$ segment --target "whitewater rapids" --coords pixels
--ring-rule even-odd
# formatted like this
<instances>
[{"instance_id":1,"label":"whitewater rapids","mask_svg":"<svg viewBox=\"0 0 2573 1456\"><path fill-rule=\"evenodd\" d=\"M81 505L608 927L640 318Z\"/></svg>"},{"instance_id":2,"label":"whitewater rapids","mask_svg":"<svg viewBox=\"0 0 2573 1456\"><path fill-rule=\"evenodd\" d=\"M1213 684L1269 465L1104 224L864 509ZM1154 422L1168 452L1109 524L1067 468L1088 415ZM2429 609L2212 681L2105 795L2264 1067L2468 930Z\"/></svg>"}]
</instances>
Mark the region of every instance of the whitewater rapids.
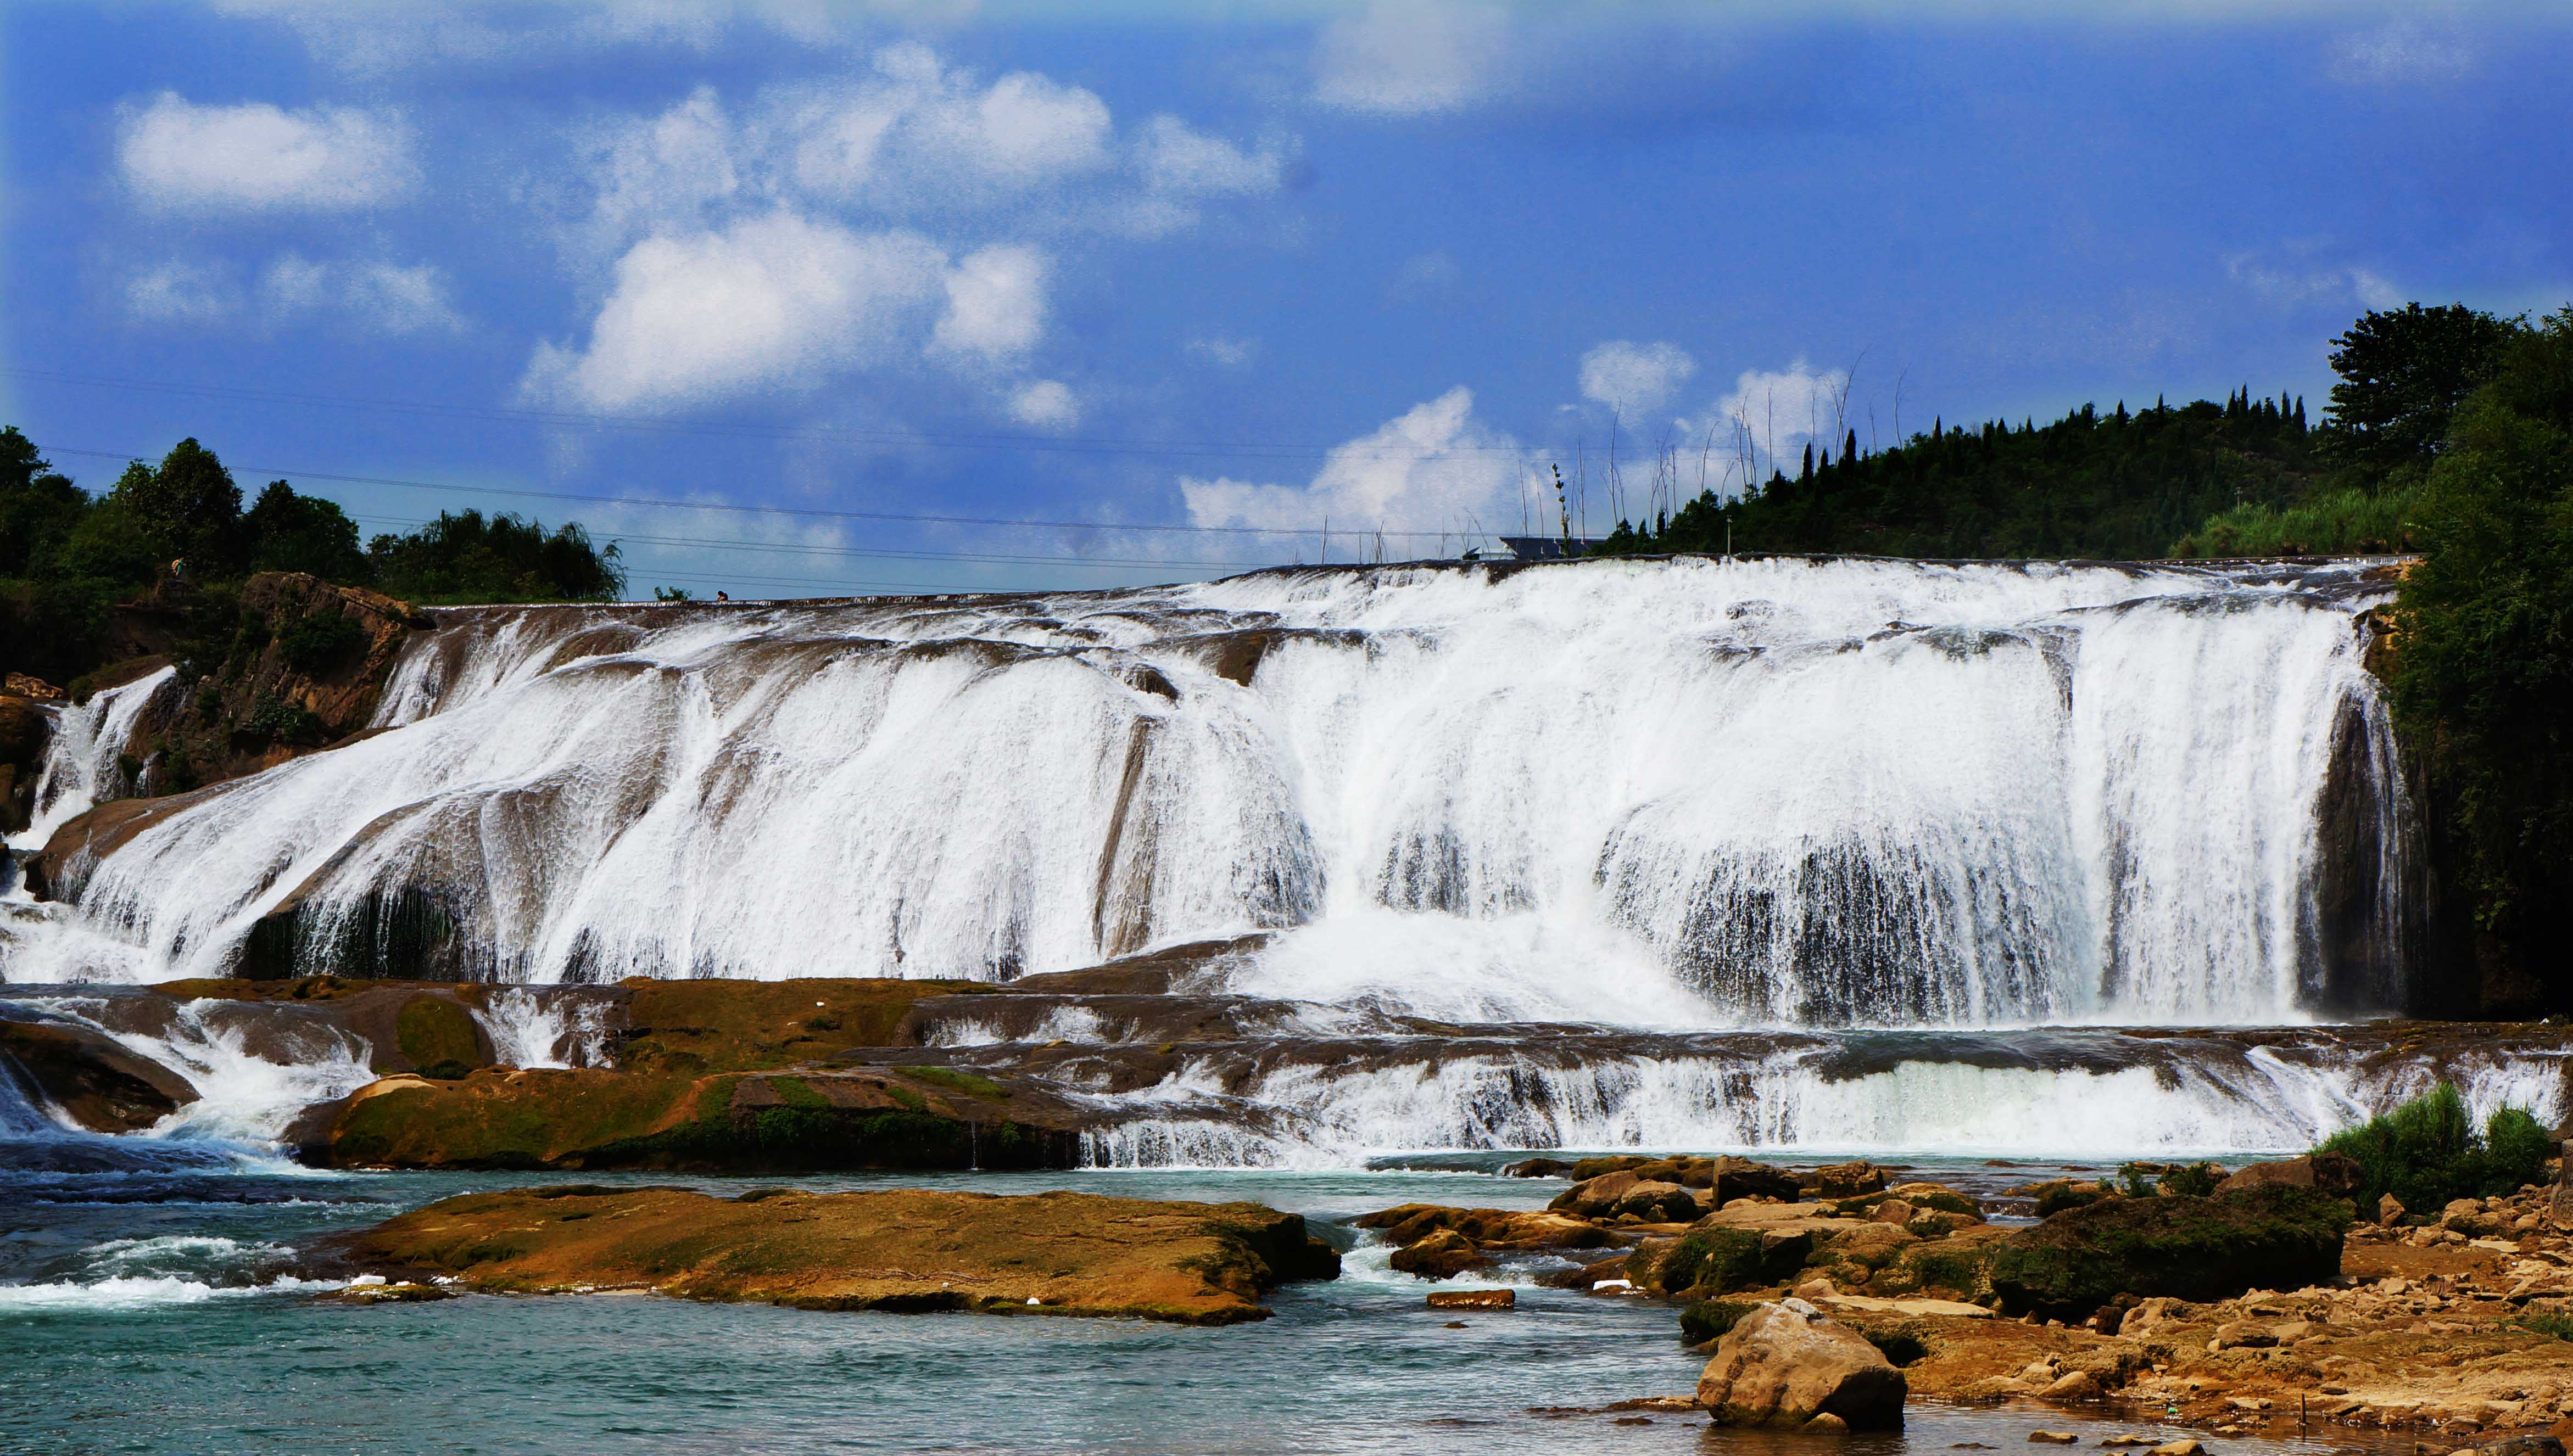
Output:
<instances>
[{"instance_id":1,"label":"whitewater rapids","mask_svg":"<svg viewBox=\"0 0 2573 1456\"><path fill-rule=\"evenodd\" d=\"M441 609L397 666L371 737L203 792L68 877L76 908L4 943L7 980L112 982L226 974L258 943L301 968L545 984L653 977L895 976L1006 980L1187 940L1284 932L1239 973L1248 993L1485 1021L1578 1021L1632 1027L2273 1024L2401 1004L2408 819L2361 617L2384 593L2361 565L2313 570L1763 559L1293 569L1153 590L772 604ZM46 828L79 809L153 678L65 716L44 795Z\"/></svg>"}]
</instances>

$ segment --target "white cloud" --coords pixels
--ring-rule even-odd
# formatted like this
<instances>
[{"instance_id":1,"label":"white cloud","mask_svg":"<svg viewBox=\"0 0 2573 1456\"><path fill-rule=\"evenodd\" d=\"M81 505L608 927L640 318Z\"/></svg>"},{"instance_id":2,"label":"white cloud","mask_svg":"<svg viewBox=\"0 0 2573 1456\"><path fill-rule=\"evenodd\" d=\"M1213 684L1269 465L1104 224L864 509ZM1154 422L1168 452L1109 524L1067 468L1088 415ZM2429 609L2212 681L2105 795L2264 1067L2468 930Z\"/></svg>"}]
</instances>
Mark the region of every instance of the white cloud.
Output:
<instances>
[{"instance_id":1,"label":"white cloud","mask_svg":"<svg viewBox=\"0 0 2573 1456\"><path fill-rule=\"evenodd\" d=\"M2401 307L2405 294L2393 281L2372 270L2354 265L2318 263L2311 258L2311 246L2289 246L2284 259L2273 259L2256 252L2237 253L2225 259L2227 277L2269 303L2283 308L2327 304L2344 306L2353 302L2366 309L2377 310Z\"/></svg>"},{"instance_id":2,"label":"white cloud","mask_svg":"<svg viewBox=\"0 0 2573 1456\"><path fill-rule=\"evenodd\" d=\"M1259 349L1258 340L1209 336L1190 340L1184 346L1185 351L1225 367L1240 367L1248 364L1256 358Z\"/></svg>"},{"instance_id":3,"label":"white cloud","mask_svg":"<svg viewBox=\"0 0 2573 1456\"><path fill-rule=\"evenodd\" d=\"M708 87L661 112L595 128L547 194L559 200L566 257L583 292L602 300L588 340L539 349L522 385L530 394L599 408L692 403L891 362L933 362L993 384L1033 376L1032 356L1045 344L1056 281L1055 254L1033 239L1081 236L1161 237L1195 226L1214 202L1279 190L1291 139L1251 147L1199 133L1174 116L1156 116L1121 134L1107 104L1091 91L1024 70L987 81L914 41L877 49L851 80L772 87L730 106ZM1018 417L1070 420L1079 410L1074 395L1019 382L986 395L992 409Z\"/></svg>"},{"instance_id":4,"label":"white cloud","mask_svg":"<svg viewBox=\"0 0 2573 1456\"><path fill-rule=\"evenodd\" d=\"M1141 130L1136 145L1137 159L1146 182L1153 189L1175 193L1253 195L1275 190L1281 181L1282 158L1270 151L1250 152L1220 138L1197 132L1177 117L1165 114L1152 117Z\"/></svg>"},{"instance_id":5,"label":"white cloud","mask_svg":"<svg viewBox=\"0 0 2573 1456\"><path fill-rule=\"evenodd\" d=\"M595 246L612 251L638 235L706 227L717 207L740 194L743 187L735 166L733 128L711 87L699 87L685 100L658 116L614 126L593 135L581 148L583 173L597 189L587 229Z\"/></svg>"},{"instance_id":6,"label":"white cloud","mask_svg":"<svg viewBox=\"0 0 2573 1456\"><path fill-rule=\"evenodd\" d=\"M198 107L167 91L143 107L126 107L120 128L119 164L126 186L145 203L165 211L214 209L339 211L377 206L405 197L418 182L407 127L393 114L330 107L290 113L267 103Z\"/></svg>"},{"instance_id":7,"label":"white cloud","mask_svg":"<svg viewBox=\"0 0 2573 1456\"><path fill-rule=\"evenodd\" d=\"M1849 381L1842 370L1816 370L1801 357L1782 370L1744 370L1737 376L1734 389L1713 404L1698 418L1680 422L1691 435L1712 429L1728 436L1735 427L1746 429L1760 458L1756 467L1762 475L1777 466L1784 451L1816 440L1832 448L1846 422L1837 417L1838 402Z\"/></svg>"},{"instance_id":8,"label":"white cloud","mask_svg":"<svg viewBox=\"0 0 2573 1456\"><path fill-rule=\"evenodd\" d=\"M1042 251L1021 244L986 247L963 259L943 279L948 308L935 327L932 342L943 351L998 361L1021 355L1036 346L1045 323L1048 262Z\"/></svg>"},{"instance_id":9,"label":"white cloud","mask_svg":"<svg viewBox=\"0 0 2573 1456\"><path fill-rule=\"evenodd\" d=\"M264 313L274 322L300 315L337 314L375 331L396 335L462 331L465 322L450 305L442 272L429 265L403 266L387 262L319 262L291 253L274 260L262 275L259 291Z\"/></svg>"},{"instance_id":10,"label":"white cloud","mask_svg":"<svg viewBox=\"0 0 2573 1456\"><path fill-rule=\"evenodd\" d=\"M1044 428L1064 428L1077 423L1081 413L1079 403L1072 390L1064 382L1040 379L1012 392L1008 406L1009 417L1020 423Z\"/></svg>"},{"instance_id":11,"label":"white cloud","mask_svg":"<svg viewBox=\"0 0 2573 1456\"><path fill-rule=\"evenodd\" d=\"M2329 69L2334 78L2350 84L2391 86L2455 80L2473 69L2475 51L2462 36L2452 32L2430 30L2408 19L2370 31L2346 34L2335 39L2329 48Z\"/></svg>"},{"instance_id":12,"label":"white cloud","mask_svg":"<svg viewBox=\"0 0 2573 1456\"><path fill-rule=\"evenodd\" d=\"M1699 368L1694 359L1677 345L1666 342L1643 344L1627 341L1610 341L1594 348L1581 357L1579 372L1581 390L1585 398L1638 415L1660 408Z\"/></svg>"},{"instance_id":13,"label":"white cloud","mask_svg":"<svg viewBox=\"0 0 2573 1456\"><path fill-rule=\"evenodd\" d=\"M896 207L946 209L992 203L1036 188L1107 171L1116 161L1111 110L1095 93L1029 72L1007 74L985 88L970 71L947 68L927 46L905 42L877 53L872 76L854 86L783 93L773 100L764 130L778 137L786 155L784 171L796 186L818 197Z\"/></svg>"},{"instance_id":14,"label":"white cloud","mask_svg":"<svg viewBox=\"0 0 2573 1456\"><path fill-rule=\"evenodd\" d=\"M814 382L827 370L859 366L913 350L929 311L939 299L948 261L935 244L913 233L861 234L780 211L718 232L646 239L627 252L614 267L612 288L582 348L540 346L521 386L529 397L607 409L689 404L760 389Z\"/></svg>"},{"instance_id":15,"label":"white cloud","mask_svg":"<svg viewBox=\"0 0 2573 1456\"><path fill-rule=\"evenodd\" d=\"M240 290L228 271L216 265L181 261L158 265L129 278L123 293L128 314L140 320L159 323L209 323L232 317L244 307Z\"/></svg>"},{"instance_id":16,"label":"white cloud","mask_svg":"<svg viewBox=\"0 0 2573 1456\"><path fill-rule=\"evenodd\" d=\"M1379 115L1400 116L1450 112L1486 99L1498 85L1506 39L1506 16L1496 7L1423 0L1378 0L1362 16L1336 21L1323 29L1315 57L1316 98L1327 105Z\"/></svg>"},{"instance_id":17,"label":"white cloud","mask_svg":"<svg viewBox=\"0 0 2573 1456\"><path fill-rule=\"evenodd\" d=\"M1356 532L1375 527L1464 531L1473 520L1495 521L1514 474L1510 437L1485 429L1472 418L1473 395L1467 387L1459 386L1394 418L1376 430L1332 449L1310 483L1300 487L1183 476L1180 485L1193 522L1200 525L1244 525L1298 530L1315 527L1327 517L1334 528Z\"/></svg>"}]
</instances>

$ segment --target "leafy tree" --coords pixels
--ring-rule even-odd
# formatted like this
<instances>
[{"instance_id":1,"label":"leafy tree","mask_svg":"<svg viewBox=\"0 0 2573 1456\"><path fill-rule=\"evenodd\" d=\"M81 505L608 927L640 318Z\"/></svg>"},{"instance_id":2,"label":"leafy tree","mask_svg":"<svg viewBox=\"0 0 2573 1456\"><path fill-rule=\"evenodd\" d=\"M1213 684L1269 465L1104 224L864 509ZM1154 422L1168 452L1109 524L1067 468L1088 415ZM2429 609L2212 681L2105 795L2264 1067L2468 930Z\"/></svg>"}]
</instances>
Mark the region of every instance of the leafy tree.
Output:
<instances>
[{"instance_id":1,"label":"leafy tree","mask_svg":"<svg viewBox=\"0 0 2573 1456\"><path fill-rule=\"evenodd\" d=\"M2413 513L2426 556L2405 578L2396 603L2394 698L2412 739L2427 752L2436 802L2462 864L2480 928L2560 1006L2573 994L2573 307L2513 339L2490 381L2463 406Z\"/></svg>"},{"instance_id":2,"label":"leafy tree","mask_svg":"<svg viewBox=\"0 0 2573 1456\"><path fill-rule=\"evenodd\" d=\"M54 471L32 442L14 426L0 428L0 576L21 575L48 550L57 547L79 519L88 499L70 479Z\"/></svg>"},{"instance_id":3,"label":"leafy tree","mask_svg":"<svg viewBox=\"0 0 2573 1456\"><path fill-rule=\"evenodd\" d=\"M132 461L109 496L162 555L189 560L194 573L204 576L229 575L241 566L241 491L215 454L190 436L174 446L157 469Z\"/></svg>"},{"instance_id":4,"label":"leafy tree","mask_svg":"<svg viewBox=\"0 0 2573 1456\"><path fill-rule=\"evenodd\" d=\"M356 524L336 502L317 496L299 494L283 479L268 484L242 522L251 544L251 571L302 571L340 583L362 583L373 579L373 565L361 547Z\"/></svg>"},{"instance_id":5,"label":"leafy tree","mask_svg":"<svg viewBox=\"0 0 2573 1456\"><path fill-rule=\"evenodd\" d=\"M378 534L368 548L384 590L407 599L431 602L494 601L611 600L621 595L626 581L617 545L596 546L578 523L568 523L549 532L539 523L506 513L485 517L476 510L448 513L407 535Z\"/></svg>"},{"instance_id":6,"label":"leafy tree","mask_svg":"<svg viewBox=\"0 0 2573 1456\"><path fill-rule=\"evenodd\" d=\"M2331 388L2326 427L2335 446L2347 457L2381 469L2427 461L2445 441L2454 411L2467 395L2491 376L2507 344L2521 331L2519 325L2458 305L2427 309L2415 302L2398 311L2370 311L2334 340L2328 363L2342 380Z\"/></svg>"}]
</instances>

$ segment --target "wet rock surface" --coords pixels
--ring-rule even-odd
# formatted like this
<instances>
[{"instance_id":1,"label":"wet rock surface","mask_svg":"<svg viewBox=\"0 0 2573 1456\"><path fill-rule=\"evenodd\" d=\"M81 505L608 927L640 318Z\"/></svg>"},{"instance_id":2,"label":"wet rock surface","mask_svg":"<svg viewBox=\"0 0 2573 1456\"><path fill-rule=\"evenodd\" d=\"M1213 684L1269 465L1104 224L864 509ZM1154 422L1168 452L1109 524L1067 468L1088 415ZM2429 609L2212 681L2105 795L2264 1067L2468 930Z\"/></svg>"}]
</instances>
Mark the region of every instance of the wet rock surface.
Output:
<instances>
[{"instance_id":1,"label":"wet rock surface","mask_svg":"<svg viewBox=\"0 0 2573 1456\"><path fill-rule=\"evenodd\" d=\"M463 1287L491 1292L556 1293L645 1290L687 1298L829 1310L943 1311L1136 1317L1196 1324L1227 1324L1267 1317L1261 1298L1283 1281L1334 1277L1338 1257L1306 1232L1302 1217L1255 1204L1140 1200L1064 1192L1010 1196L934 1190L828 1193L763 1188L730 1199L674 1188L610 1189L575 1185L461 1195L401 1215L349 1239L347 1257L394 1271L434 1273Z\"/></svg>"},{"instance_id":2,"label":"wet rock surface","mask_svg":"<svg viewBox=\"0 0 2573 1456\"><path fill-rule=\"evenodd\" d=\"M1906 1378L1869 1339L1801 1299L1793 1297L1763 1306L1741 1319L1720 1339L1696 1390L1697 1401L1718 1425L1806 1428L1819 1418L1834 1420L1840 1430L1900 1429L1907 1390Z\"/></svg>"},{"instance_id":3,"label":"wet rock surface","mask_svg":"<svg viewBox=\"0 0 2573 1456\"><path fill-rule=\"evenodd\" d=\"M87 1026L50 1019L22 1018L23 1010L0 1002L0 1077L14 1077L77 1125L96 1132L121 1133L142 1130L197 1099L197 1092L187 1080Z\"/></svg>"}]
</instances>

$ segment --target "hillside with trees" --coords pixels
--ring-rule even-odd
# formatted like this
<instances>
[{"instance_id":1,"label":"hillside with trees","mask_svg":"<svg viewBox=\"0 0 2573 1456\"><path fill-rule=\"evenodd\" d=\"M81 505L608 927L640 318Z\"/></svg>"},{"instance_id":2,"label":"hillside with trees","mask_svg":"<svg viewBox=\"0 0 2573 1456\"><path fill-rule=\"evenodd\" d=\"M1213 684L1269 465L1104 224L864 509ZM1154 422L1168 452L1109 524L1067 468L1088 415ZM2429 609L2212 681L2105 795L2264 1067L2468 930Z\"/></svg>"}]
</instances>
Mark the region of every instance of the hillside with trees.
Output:
<instances>
[{"instance_id":1,"label":"hillside with trees","mask_svg":"<svg viewBox=\"0 0 2573 1456\"><path fill-rule=\"evenodd\" d=\"M192 438L179 441L157 465L134 460L107 491L93 495L57 471L18 428L0 429L0 668L64 684L111 664L136 644L118 633L119 605L148 599L162 617L175 617L183 658L218 657L239 629L242 583L263 572L303 572L340 585L370 588L413 603L608 600L621 596L626 581L615 544L597 545L576 522L552 529L508 514L447 513L410 532L379 534L362 546L357 525L336 502L271 481L245 509L243 492L215 453Z\"/></svg>"}]
</instances>

